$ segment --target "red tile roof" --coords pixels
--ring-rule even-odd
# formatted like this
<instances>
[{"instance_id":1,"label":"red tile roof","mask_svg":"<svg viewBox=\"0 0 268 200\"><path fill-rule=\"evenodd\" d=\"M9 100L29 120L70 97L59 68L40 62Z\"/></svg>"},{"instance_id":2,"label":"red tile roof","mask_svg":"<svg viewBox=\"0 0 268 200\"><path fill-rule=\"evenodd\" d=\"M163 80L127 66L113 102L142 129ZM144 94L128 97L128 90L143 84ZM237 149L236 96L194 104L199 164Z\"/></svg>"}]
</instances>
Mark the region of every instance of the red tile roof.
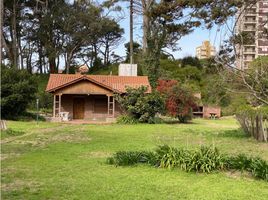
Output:
<instances>
[{"instance_id":1,"label":"red tile roof","mask_svg":"<svg viewBox=\"0 0 268 200\"><path fill-rule=\"evenodd\" d=\"M54 92L54 91L64 87L75 83L81 80L87 80L95 83L101 86L111 90L115 92L121 93L125 93L126 91L126 87L139 88L137 87L143 86L147 86L148 88L148 92L151 92L151 88L147 76L122 76L100 75L92 75L70 74L50 74L50 77L47 86L46 91L49 92Z\"/></svg>"}]
</instances>

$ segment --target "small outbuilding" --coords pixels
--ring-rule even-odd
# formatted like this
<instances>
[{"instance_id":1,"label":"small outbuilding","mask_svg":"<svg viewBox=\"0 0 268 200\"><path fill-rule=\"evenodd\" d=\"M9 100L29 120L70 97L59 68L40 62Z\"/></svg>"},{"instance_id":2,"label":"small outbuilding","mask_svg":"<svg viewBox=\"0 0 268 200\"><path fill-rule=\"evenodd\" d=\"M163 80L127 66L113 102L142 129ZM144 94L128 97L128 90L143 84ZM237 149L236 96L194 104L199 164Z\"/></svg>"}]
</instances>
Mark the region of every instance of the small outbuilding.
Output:
<instances>
[{"instance_id":1,"label":"small outbuilding","mask_svg":"<svg viewBox=\"0 0 268 200\"><path fill-rule=\"evenodd\" d=\"M66 120L76 120L74 119L92 120L111 121L122 113L119 105L114 98L115 94L125 95L127 87L136 88L143 86L147 87L149 92L151 92L151 88L147 76L123 76L101 75L66 74L51 74L47 85L46 92L53 94L53 119L57 121Z\"/></svg>"}]
</instances>

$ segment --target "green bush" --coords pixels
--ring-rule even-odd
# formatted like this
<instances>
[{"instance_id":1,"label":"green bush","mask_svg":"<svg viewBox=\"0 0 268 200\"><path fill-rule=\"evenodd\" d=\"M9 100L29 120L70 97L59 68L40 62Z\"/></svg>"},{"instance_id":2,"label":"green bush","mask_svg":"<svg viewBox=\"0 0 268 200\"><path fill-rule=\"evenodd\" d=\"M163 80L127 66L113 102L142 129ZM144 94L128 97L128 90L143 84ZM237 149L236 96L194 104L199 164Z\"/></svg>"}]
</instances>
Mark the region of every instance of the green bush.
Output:
<instances>
[{"instance_id":1,"label":"green bush","mask_svg":"<svg viewBox=\"0 0 268 200\"><path fill-rule=\"evenodd\" d=\"M250 170L253 176L268 181L268 163L265 161L259 158L254 158L256 159L252 159L250 165Z\"/></svg>"},{"instance_id":2,"label":"green bush","mask_svg":"<svg viewBox=\"0 0 268 200\"><path fill-rule=\"evenodd\" d=\"M179 168L185 171L189 172L193 172L210 173L214 171L222 170L226 169L228 170L232 169L242 171L247 171L251 173L254 177L262 179L268 181L268 166L267 162L259 158L248 157L242 154L235 156L228 156L221 154L217 148L202 146L198 149L193 151L181 148L176 148L166 145L162 145L164 146L159 146L156 150L152 152L148 151L120 151L116 153L111 157L107 159L108 164L113 164L117 166L128 166L135 165L139 163L144 164L149 164L153 166L170 169L175 168Z\"/></svg>"},{"instance_id":3,"label":"green bush","mask_svg":"<svg viewBox=\"0 0 268 200\"><path fill-rule=\"evenodd\" d=\"M20 70L12 68L7 67L2 65L1 68L1 112L2 118L7 119L14 119L19 116L26 112L26 108L31 102L35 100L37 89L37 82L34 76L30 74L25 70Z\"/></svg>"},{"instance_id":4,"label":"green bush","mask_svg":"<svg viewBox=\"0 0 268 200\"><path fill-rule=\"evenodd\" d=\"M126 111L128 116L135 119L140 122L145 123L155 123L155 117L157 113L162 113L164 109L164 102L162 98L158 92L146 93L148 88L143 86L137 89L133 88L127 88L127 93L125 96L117 95L116 98L123 110Z\"/></svg>"},{"instance_id":5,"label":"green bush","mask_svg":"<svg viewBox=\"0 0 268 200\"><path fill-rule=\"evenodd\" d=\"M244 154L238 154L240 155L230 157L227 159L228 167L228 168L233 169L244 171L244 170L248 170L250 168L251 160Z\"/></svg>"},{"instance_id":6,"label":"green bush","mask_svg":"<svg viewBox=\"0 0 268 200\"><path fill-rule=\"evenodd\" d=\"M122 115L117 118L117 123L122 124L137 124L139 121L131 116L127 115Z\"/></svg>"},{"instance_id":7,"label":"green bush","mask_svg":"<svg viewBox=\"0 0 268 200\"><path fill-rule=\"evenodd\" d=\"M203 146L201 148L195 151L191 151L183 149L178 149L170 147L168 151L162 156L161 161L160 167L167 168L171 168L178 167L186 171L190 172L191 171L211 173L214 170L219 170L224 168L224 156L221 155L217 149L218 148L211 148Z\"/></svg>"},{"instance_id":8,"label":"green bush","mask_svg":"<svg viewBox=\"0 0 268 200\"><path fill-rule=\"evenodd\" d=\"M136 151L119 151L113 155L113 157L108 158L107 161L108 164L113 164L117 166L129 166L134 165L140 163L144 163L148 164L155 165L157 161L155 153L146 151L140 151L142 152Z\"/></svg>"},{"instance_id":9,"label":"green bush","mask_svg":"<svg viewBox=\"0 0 268 200\"><path fill-rule=\"evenodd\" d=\"M230 169L234 169L242 171L247 171L251 173L252 173L253 176L268 181L268 163L265 161L259 158L257 158L247 157L247 156L243 154L239 154L239 155L231 157L230 156L227 160L229 170Z\"/></svg>"}]
</instances>

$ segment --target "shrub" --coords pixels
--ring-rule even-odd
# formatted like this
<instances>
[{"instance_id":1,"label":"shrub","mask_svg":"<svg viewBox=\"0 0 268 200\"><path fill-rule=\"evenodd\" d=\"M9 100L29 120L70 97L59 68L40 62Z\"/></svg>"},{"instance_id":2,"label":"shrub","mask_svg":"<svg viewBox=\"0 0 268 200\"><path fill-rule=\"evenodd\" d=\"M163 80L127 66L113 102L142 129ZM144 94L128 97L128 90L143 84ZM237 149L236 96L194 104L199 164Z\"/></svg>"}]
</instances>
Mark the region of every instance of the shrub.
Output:
<instances>
[{"instance_id":1,"label":"shrub","mask_svg":"<svg viewBox=\"0 0 268 200\"><path fill-rule=\"evenodd\" d=\"M228 157L220 153L217 148L213 148L204 146L201 146L200 149L193 151L180 148L175 148L167 145L163 145L158 147L154 152L148 151L120 151L114 154L113 157L108 158L107 161L109 164L113 164L117 166L128 166L135 165L139 163L144 164L149 164L153 166L170 169L175 168L179 168L185 171L189 172L193 172L210 173L214 171L228 169L228 170L233 169L241 171L247 171L251 173L254 177L262 179L268 181L268 166L267 162L259 158L255 158L249 157L243 154Z\"/></svg>"},{"instance_id":2,"label":"shrub","mask_svg":"<svg viewBox=\"0 0 268 200\"><path fill-rule=\"evenodd\" d=\"M113 155L113 157L108 158L107 161L108 164L114 164L117 166L129 166L134 165L138 163L144 163L148 164L155 165L157 160L156 157L156 155L152 152L144 151L138 152L140 151L119 151Z\"/></svg>"},{"instance_id":3,"label":"shrub","mask_svg":"<svg viewBox=\"0 0 268 200\"><path fill-rule=\"evenodd\" d=\"M231 157L230 156L227 160L228 166L228 168L233 169L244 171L244 170L248 170L250 167L251 162L245 154L239 154L239 155Z\"/></svg>"},{"instance_id":4,"label":"shrub","mask_svg":"<svg viewBox=\"0 0 268 200\"><path fill-rule=\"evenodd\" d=\"M2 65L1 68L1 105L1 110L2 118L7 119L13 119L21 115L25 112L27 107L35 98L37 90L37 83L33 75L29 74L26 70L19 70L12 68L7 67Z\"/></svg>"},{"instance_id":5,"label":"shrub","mask_svg":"<svg viewBox=\"0 0 268 200\"><path fill-rule=\"evenodd\" d=\"M259 158L254 158L256 159L252 159L250 165L250 169L253 176L268 181L268 166L267 162Z\"/></svg>"},{"instance_id":6,"label":"shrub","mask_svg":"<svg viewBox=\"0 0 268 200\"><path fill-rule=\"evenodd\" d=\"M139 121L131 116L127 115L122 115L117 118L117 123L122 124L137 124Z\"/></svg>"},{"instance_id":7,"label":"shrub","mask_svg":"<svg viewBox=\"0 0 268 200\"><path fill-rule=\"evenodd\" d=\"M224 156L222 156L216 148L211 148L203 146L198 150L194 151L192 151L186 150L169 147L167 152L163 155L163 150L167 149L167 147L162 147L162 152L160 151L162 155L160 167L167 168L171 168L178 167L186 171L190 171L203 172L209 173L215 170L223 169L224 167Z\"/></svg>"},{"instance_id":8,"label":"shrub","mask_svg":"<svg viewBox=\"0 0 268 200\"><path fill-rule=\"evenodd\" d=\"M189 160L190 161L188 164L186 171L191 171L204 172L209 173L215 170L219 170L224 168L224 156L220 154L217 148L213 148L202 146L200 149L200 150L193 152Z\"/></svg>"},{"instance_id":9,"label":"shrub","mask_svg":"<svg viewBox=\"0 0 268 200\"><path fill-rule=\"evenodd\" d=\"M259 158L257 158L247 157L247 156L243 154L240 154L236 156L230 157L227 160L229 170L230 169L234 169L242 171L247 171L251 173L254 177L262 179L268 181L268 163L265 161Z\"/></svg>"},{"instance_id":10,"label":"shrub","mask_svg":"<svg viewBox=\"0 0 268 200\"><path fill-rule=\"evenodd\" d=\"M191 120L192 116L192 108L195 108L197 104L196 101L198 100L194 96L191 90L178 84L176 81L172 81L159 80L157 89L165 98L165 105L167 113L172 116L178 118L181 123L185 123L190 120Z\"/></svg>"},{"instance_id":11,"label":"shrub","mask_svg":"<svg viewBox=\"0 0 268 200\"><path fill-rule=\"evenodd\" d=\"M127 94L124 96L119 96L121 95L116 96L116 98L120 105L126 112L129 116L139 121L139 122L150 123L154 123L155 121L155 115L158 113L162 113L164 109L164 103L162 98L158 92L146 93L147 89L148 88L143 86L141 87L136 89L132 88L127 88Z\"/></svg>"}]
</instances>

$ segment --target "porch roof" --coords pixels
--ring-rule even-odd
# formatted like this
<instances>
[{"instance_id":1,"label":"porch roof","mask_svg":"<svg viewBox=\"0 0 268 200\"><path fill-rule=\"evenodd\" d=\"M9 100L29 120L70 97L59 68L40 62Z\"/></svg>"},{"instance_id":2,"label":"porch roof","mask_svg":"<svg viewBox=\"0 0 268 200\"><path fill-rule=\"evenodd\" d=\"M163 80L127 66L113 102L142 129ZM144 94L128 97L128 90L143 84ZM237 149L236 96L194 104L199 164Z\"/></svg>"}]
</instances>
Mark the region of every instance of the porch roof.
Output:
<instances>
[{"instance_id":1,"label":"porch roof","mask_svg":"<svg viewBox=\"0 0 268 200\"><path fill-rule=\"evenodd\" d=\"M87 80L112 91L118 93L125 93L126 91L126 87L128 87L137 88L141 86L145 86L149 88L147 92L151 93L151 87L147 76L123 76L101 75L92 75L70 74L50 74L50 75L46 90L48 92L53 92L57 90L76 83L82 80Z\"/></svg>"}]
</instances>

